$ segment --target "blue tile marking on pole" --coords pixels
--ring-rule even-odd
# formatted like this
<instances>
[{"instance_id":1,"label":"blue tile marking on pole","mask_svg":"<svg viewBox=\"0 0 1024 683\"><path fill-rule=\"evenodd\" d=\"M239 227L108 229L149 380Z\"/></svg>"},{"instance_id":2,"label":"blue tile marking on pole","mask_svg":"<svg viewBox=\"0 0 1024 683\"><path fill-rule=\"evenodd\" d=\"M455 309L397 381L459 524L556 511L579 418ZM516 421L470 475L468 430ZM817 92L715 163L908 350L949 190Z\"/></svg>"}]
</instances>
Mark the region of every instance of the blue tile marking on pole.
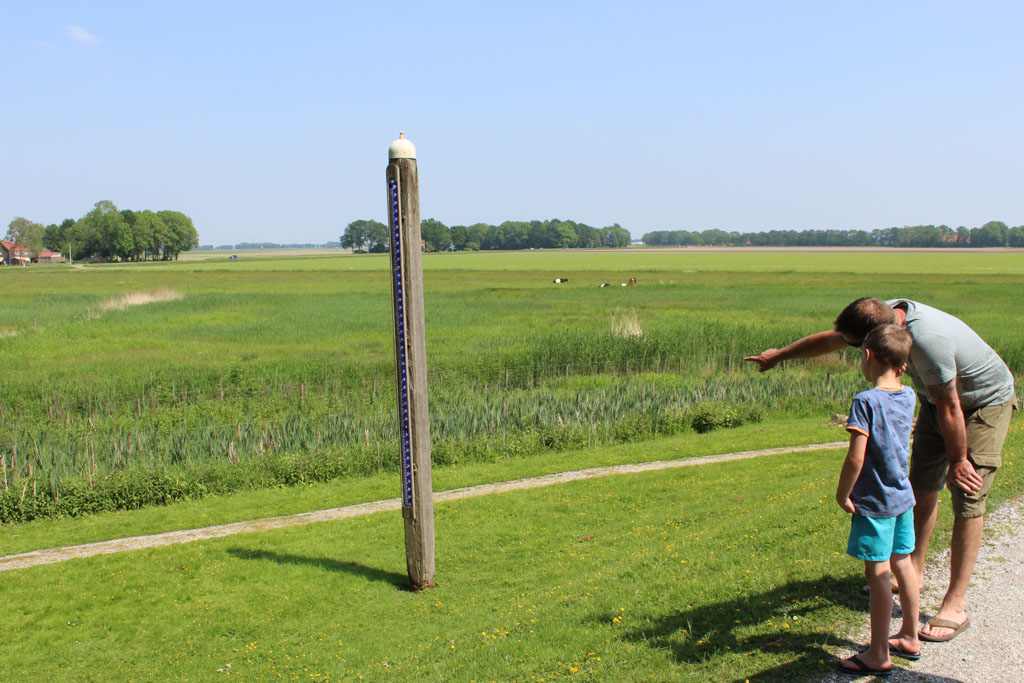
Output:
<instances>
[{"instance_id":1,"label":"blue tile marking on pole","mask_svg":"<svg viewBox=\"0 0 1024 683\"><path fill-rule=\"evenodd\" d=\"M402 281L400 216L398 185L396 179L390 179L389 184L389 194L391 209L391 237L392 273L395 297L395 324L397 359L398 366L401 456L401 466L403 486L403 506L411 508L413 504L413 489L408 387L407 374L407 357L403 286Z\"/></svg>"}]
</instances>

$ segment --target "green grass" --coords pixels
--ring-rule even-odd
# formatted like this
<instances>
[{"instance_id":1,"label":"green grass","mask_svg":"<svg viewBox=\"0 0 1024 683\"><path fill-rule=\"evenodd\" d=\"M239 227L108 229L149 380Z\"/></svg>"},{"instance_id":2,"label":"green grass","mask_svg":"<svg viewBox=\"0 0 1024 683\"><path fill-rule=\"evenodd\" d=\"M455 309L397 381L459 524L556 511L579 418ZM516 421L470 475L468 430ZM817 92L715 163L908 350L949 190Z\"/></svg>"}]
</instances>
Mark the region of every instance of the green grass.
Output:
<instances>
[{"instance_id":1,"label":"green grass","mask_svg":"<svg viewBox=\"0 0 1024 683\"><path fill-rule=\"evenodd\" d=\"M815 251L760 251L741 249L712 252L697 250L632 249L616 252L564 250L444 253L424 254L424 270L513 271L577 272L586 271L630 272L614 283L624 282L639 272L757 271L768 272L841 272L854 274L921 273L1020 273L1024 268L1024 253L1017 251L995 252L986 250L965 252L892 250L876 252L856 252L837 250ZM308 253L288 254L241 254L238 261L230 261L227 254L206 259L207 251L202 256L176 263L154 262L137 266L153 270L178 270L183 266L193 270L255 271L289 270L388 271L388 257L382 254L311 257ZM120 269L137 267L119 264L95 268Z\"/></svg>"},{"instance_id":2,"label":"green grass","mask_svg":"<svg viewBox=\"0 0 1024 683\"><path fill-rule=\"evenodd\" d=\"M384 474L311 483L295 487L247 491L137 510L110 512L70 519L43 519L4 528L0 536L0 555L9 555L38 549L95 542L116 538L222 524L270 516L286 515L396 497L399 493L399 475L392 471ZM787 416L770 416L764 422L704 434L688 433L631 444L619 444L490 462L465 462L455 465L433 467L434 490L438 491L593 467L711 455L718 453L838 441L846 438L845 430L828 424L820 418L791 418Z\"/></svg>"},{"instance_id":3,"label":"green grass","mask_svg":"<svg viewBox=\"0 0 1024 683\"><path fill-rule=\"evenodd\" d=\"M826 327L841 307L857 295L910 296L958 314L982 334L1019 375L1024 369L1023 314L1015 302L1024 278L1024 255L1013 253L721 253L630 250L624 253L529 252L425 255L427 346L431 374L432 428L440 460L478 451L497 433L510 453L541 452L552 433L571 436L561 447L621 441L632 423L642 436L661 434L662 417L710 402L799 416L843 411L860 378L851 358L830 357L761 376L742 357ZM0 376L0 453L12 479L56 497L61 489L125 470L172 470L175 477L219 467L228 458L250 461L269 453L298 458L343 451L364 464L394 451L394 392L390 297L386 260L382 256L282 257L89 267L0 270L0 364L15 369ZM183 299L103 312L103 301L118 294L164 288L178 291ZM639 339L615 333L620 321L631 320L644 332ZM638 273L640 286L597 288L599 282L618 283ZM568 271L573 275L565 286L550 281Z\"/></svg>"},{"instance_id":4,"label":"green grass","mask_svg":"<svg viewBox=\"0 0 1024 683\"><path fill-rule=\"evenodd\" d=\"M7 613L8 637L0 641L0 679L39 677L66 680L207 680L226 673L246 679L365 680L809 680L825 672L832 649L848 645L844 635L863 626L867 606L857 589L862 581L860 563L845 556L846 519L832 500L843 449L598 479L437 505L437 588L418 595L406 592L401 519L389 514L75 561L0 574L0 597ZM1024 470L1016 460L1024 444L1021 420L1014 421L994 497L1001 500L1024 490ZM941 548L950 523L944 509L936 539Z\"/></svg>"},{"instance_id":5,"label":"green grass","mask_svg":"<svg viewBox=\"0 0 1024 683\"><path fill-rule=\"evenodd\" d=\"M865 623L859 563L843 555L846 522L832 500L842 449L595 480L437 505L438 588L416 596L406 591L401 519L393 513L0 573L7 637L0 640L0 680L206 680L228 674L250 679L483 680L807 680L821 675L832 649ZM433 469L436 490L586 467L844 439L843 430L824 426L830 412L842 412L859 380L850 359L828 358L758 376L741 357L827 327L844 304L861 295L915 297L962 317L999 351L1018 375L1024 370L1019 291L1024 281L1024 255L1013 253L673 253L630 250L624 253L436 254L424 258L429 355L439 453L525 434L528 414L581 426L590 446L453 463ZM308 415L309 432L296 431L296 452L316 458L309 434L325 431L326 417L343 412L384 425L393 409L389 284L384 257L252 258L68 269L0 269L0 363L10 370L0 377L0 450L9 465L17 431L22 463L47 472L36 449L51 434L116 445L116 436L182 435L263 427L281 429ZM286 488L244 491L133 511L38 521L0 528L0 554L327 508L397 496L398 476L387 471ZM667 407L707 402L757 406L765 421L702 434L689 431L658 439L641 421ZM155 469L223 457L218 435L164 449L98 448L98 466ZM993 499L1002 500L1024 492L1022 422L1013 422ZM161 287L178 290L182 300L100 313L105 298ZM612 335L613 316L633 316L646 333L640 341ZM83 476L67 448L48 473ZM935 547L944 546L950 523L947 507L940 516ZM613 428L635 427L639 442L616 441ZM640 286L597 288L638 276Z\"/></svg>"}]
</instances>

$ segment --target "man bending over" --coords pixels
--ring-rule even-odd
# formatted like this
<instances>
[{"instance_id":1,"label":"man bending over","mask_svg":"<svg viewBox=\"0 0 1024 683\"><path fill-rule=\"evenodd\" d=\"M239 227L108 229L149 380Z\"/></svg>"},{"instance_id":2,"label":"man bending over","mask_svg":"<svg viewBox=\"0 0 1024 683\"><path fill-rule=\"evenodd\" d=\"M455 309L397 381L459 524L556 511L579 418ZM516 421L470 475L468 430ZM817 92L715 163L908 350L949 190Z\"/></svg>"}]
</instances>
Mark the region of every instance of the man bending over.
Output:
<instances>
[{"instance_id":1,"label":"man bending over","mask_svg":"<svg viewBox=\"0 0 1024 683\"><path fill-rule=\"evenodd\" d=\"M950 488L954 518L951 547L950 583L937 614L921 629L920 639L936 642L949 641L970 625L965 608L966 592L974 567L983 531L986 499L1001 461L1001 451L1016 402L1012 374L999 356L964 322L937 309L906 299L881 300L862 297L846 307L834 321L834 329L806 336L781 349L770 349L744 359L758 364L761 373L786 360L819 356L849 346L859 347L869 332L879 325L893 323L905 327L913 340L907 371L917 392L920 405L911 454L909 478L917 501L913 512L916 543L911 557L921 585L928 544L936 523L938 493L946 483Z\"/></svg>"}]
</instances>

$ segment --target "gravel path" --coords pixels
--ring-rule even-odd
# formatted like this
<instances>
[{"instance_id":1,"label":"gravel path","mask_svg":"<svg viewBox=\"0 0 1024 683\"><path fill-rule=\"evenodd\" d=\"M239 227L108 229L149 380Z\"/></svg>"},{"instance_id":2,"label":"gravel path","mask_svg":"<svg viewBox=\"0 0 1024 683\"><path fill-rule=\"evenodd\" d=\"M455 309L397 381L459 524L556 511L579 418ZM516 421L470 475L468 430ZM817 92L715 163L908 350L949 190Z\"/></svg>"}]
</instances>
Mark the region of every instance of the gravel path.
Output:
<instances>
[{"instance_id":1,"label":"gravel path","mask_svg":"<svg viewBox=\"0 0 1024 683\"><path fill-rule=\"evenodd\" d=\"M40 550L0 557L0 572L98 555L198 541L232 535L348 518L384 511L400 509L400 498L390 499L310 512L144 536L131 537L86 544ZM572 481L606 476L694 466L780 454L821 450L845 447L847 442L832 442L813 445L764 449L690 458L593 468L455 489L434 493L434 502L488 495L509 491L548 486Z\"/></svg>"},{"instance_id":2,"label":"gravel path","mask_svg":"<svg viewBox=\"0 0 1024 683\"><path fill-rule=\"evenodd\" d=\"M972 625L955 639L944 643L922 642L922 659L917 662L895 659L896 672L887 678L877 679L898 682L1018 683L1024 679L1024 631L1020 628L1024 613L1024 498L1004 504L987 517L985 534L967 598L967 609ZM925 588L921 603L922 617L928 617L937 610L948 582L949 550L931 556L925 568ZM857 678L830 671L822 680L836 681L870 680L870 677ZM850 638L855 642L868 642L870 632L866 614L863 630ZM898 630L899 622L894 619L890 633ZM845 658L855 653L848 651L837 654ZM948 507L939 514L949 514Z\"/></svg>"}]
</instances>

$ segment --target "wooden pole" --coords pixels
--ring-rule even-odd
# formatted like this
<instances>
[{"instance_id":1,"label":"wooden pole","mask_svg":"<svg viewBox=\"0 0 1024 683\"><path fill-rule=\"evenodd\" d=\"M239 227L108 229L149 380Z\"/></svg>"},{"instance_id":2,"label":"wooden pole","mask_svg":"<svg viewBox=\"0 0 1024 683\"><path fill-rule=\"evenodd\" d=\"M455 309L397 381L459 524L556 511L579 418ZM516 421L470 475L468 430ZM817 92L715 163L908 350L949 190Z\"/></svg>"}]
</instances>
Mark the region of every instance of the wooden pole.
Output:
<instances>
[{"instance_id":1,"label":"wooden pole","mask_svg":"<svg viewBox=\"0 0 1024 683\"><path fill-rule=\"evenodd\" d=\"M402 510L405 526L405 539L408 574L413 591L434 587L435 565L435 549L427 385L421 236L417 165L415 147L401 134L390 146L387 172L388 222L393 290L393 304L402 486Z\"/></svg>"}]
</instances>

